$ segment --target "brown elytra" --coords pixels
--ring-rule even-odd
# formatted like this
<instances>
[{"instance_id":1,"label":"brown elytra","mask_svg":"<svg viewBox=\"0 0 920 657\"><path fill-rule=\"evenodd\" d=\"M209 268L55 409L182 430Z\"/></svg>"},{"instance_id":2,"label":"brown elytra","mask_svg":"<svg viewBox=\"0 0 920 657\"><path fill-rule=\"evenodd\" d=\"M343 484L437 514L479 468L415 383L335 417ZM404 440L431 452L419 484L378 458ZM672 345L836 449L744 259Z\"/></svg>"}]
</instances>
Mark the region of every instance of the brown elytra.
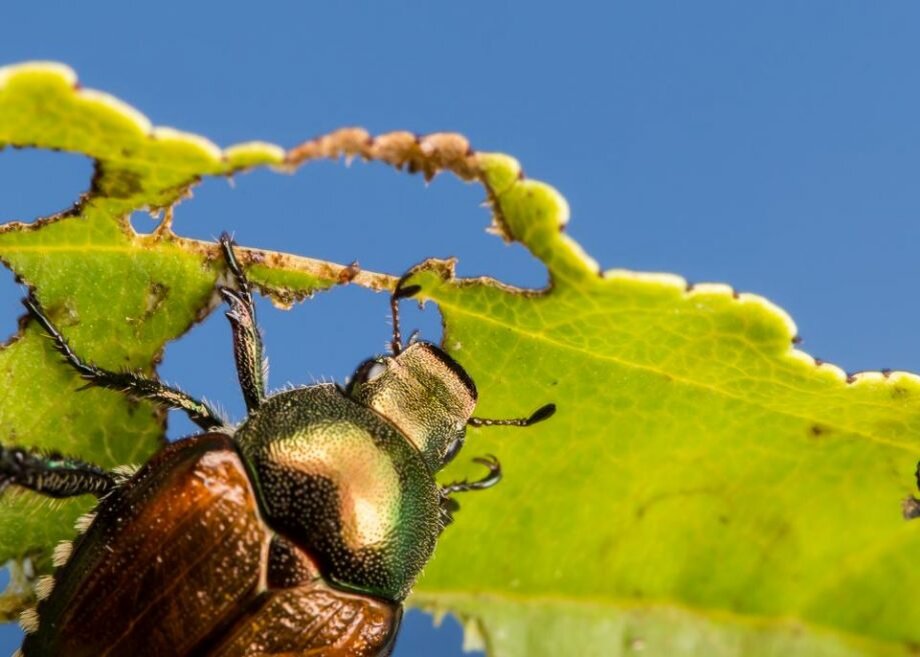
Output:
<instances>
[{"instance_id":1,"label":"brown elytra","mask_svg":"<svg viewBox=\"0 0 920 657\"><path fill-rule=\"evenodd\" d=\"M230 436L211 432L167 446L125 484L101 502L89 530L75 541L72 558L56 572L53 592L38 608L38 629L26 637L22 650L24 657L160 657L164 656L227 657L380 657L390 654L402 612L399 604L333 589L324 581L310 556L271 530L260 516L257 499L244 465Z\"/></svg>"}]
</instances>

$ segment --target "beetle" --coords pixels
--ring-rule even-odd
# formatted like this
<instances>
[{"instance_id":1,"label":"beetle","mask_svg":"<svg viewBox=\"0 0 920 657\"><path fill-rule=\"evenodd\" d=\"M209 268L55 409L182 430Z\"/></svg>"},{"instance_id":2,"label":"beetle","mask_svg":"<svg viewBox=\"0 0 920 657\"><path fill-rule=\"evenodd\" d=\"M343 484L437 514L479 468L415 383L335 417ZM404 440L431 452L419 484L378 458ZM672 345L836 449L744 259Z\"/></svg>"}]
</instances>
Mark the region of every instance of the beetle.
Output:
<instances>
[{"instance_id":1,"label":"beetle","mask_svg":"<svg viewBox=\"0 0 920 657\"><path fill-rule=\"evenodd\" d=\"M53 553L55 572L36 581L37 608L24 611L22 657L178 656L263 657L271 655L326 657L384 657L391 653L402 615L402 603L458 507L454 494L489 488L501 480L501 464L492 456L473 459L487 469L482 479L439 486L434 477L463 447L467 426L528 426L552 416L556 406L547 403L527 418L494 421L471 416L478 397L474 382L458 363L434 343L411 340L404 346L399 332L398 301L420 291L401 279L390 299L393 322L391 353L362 362L346 385L318 384L268 394L262 347L250 285L236 257L232 240L224 234L219 243L233 284L216 288L228 307L236 366L248 416L234 428L207 404L149 377L105 370L79 358L32 294L23 303L50 337L56 350L89 383L185 412L203 432L166 445L140 468L107 470L82 460L0 445L0 491L12 484L56 499L93 493L100 500L94 511L78 520L76 541L60 543Z\"/></svg>"}]
</instances>

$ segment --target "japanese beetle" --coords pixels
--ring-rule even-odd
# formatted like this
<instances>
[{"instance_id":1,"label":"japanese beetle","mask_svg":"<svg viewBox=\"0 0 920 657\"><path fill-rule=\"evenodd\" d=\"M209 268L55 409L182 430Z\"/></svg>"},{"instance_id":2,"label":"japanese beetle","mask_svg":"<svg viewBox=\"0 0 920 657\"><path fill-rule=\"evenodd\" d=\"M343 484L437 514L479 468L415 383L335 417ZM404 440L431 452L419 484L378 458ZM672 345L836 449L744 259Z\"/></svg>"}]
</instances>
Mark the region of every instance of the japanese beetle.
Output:
<instances>
[{"instance_id":1,"label":"japanese beetle","mask_svg":"<svg viewBox=\"0 0 920 657\"><path fill-rule=\"evenodd\" d=\"M94 512L78 521L79 538L58 546L54 553L55 574L37 581L38 607L24 612L21 623L27 634L20 652L25 657L261 656L374 657L390 655L402 614L402 603L457 508L453 494L492 487L502 476L495 457L475 459L489 470L482 480L439 486L434 475L460 451L467 425L530 425L554 413L551 403L524 420L487 420L471 417L477 398L476 386L460 365L433 343L411 341L404 348L398 329L398 300L419 290L399 285L391 298L394 323L392 353L361 364L346 387L324 383L267 395L261 343L249 284L235 257L231 240L223 235L220 243L235 286L217 288L229 307L236 365L249 416L237 427L229 426L210 406L160 382L130 373L106 371L80 359L31 296L24 303L66 360L89 383L184 411L204 432L167 445L141 468L109 471L75 459L0 446L0 489L13 484L53 498L92 494L101 499Z\"/></svg>"}]
</instances>

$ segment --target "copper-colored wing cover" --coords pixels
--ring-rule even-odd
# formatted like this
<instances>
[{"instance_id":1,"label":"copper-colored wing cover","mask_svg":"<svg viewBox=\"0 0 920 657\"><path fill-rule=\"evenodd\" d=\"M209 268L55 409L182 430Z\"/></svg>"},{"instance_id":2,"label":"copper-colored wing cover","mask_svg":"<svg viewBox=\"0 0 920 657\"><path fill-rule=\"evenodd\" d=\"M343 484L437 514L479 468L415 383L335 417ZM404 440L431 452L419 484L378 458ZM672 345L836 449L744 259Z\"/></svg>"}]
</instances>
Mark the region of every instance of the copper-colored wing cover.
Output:
<instances>
[{"instance_id":1,"label":"copper-colored wing cover","mask_svg":"<svg viewBox=\"0 0 920 657\"><path fill-rule=\"evenodd\" d=\"M324 582L310 557L277 535L263 522L247 471L230 437L214 432L168 445L125 485L100 504L89 530L76 540L70 560L57 571L51 596L38 606L39 626L23 642L24 657L145 657L149 656L242 657L383 657L390 652L402 613L399 604L335 590Z\"/></svg>"}]
</instances>

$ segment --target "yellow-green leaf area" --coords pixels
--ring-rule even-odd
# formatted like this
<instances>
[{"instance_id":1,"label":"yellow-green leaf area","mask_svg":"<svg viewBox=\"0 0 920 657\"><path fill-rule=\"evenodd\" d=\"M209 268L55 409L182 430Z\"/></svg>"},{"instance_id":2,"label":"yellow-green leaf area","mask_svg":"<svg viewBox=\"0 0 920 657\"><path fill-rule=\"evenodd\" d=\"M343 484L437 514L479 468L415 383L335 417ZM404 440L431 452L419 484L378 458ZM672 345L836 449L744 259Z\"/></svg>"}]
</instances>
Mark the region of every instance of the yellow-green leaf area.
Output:
<instances>
[{"instance_id":1,"label":"yellow-green leaf area","mask_svg":"<svg viewBox=\"0 0 920 657\"><path fill-rule=\"evenodd\" d=\"M498 224L547 264L553 285L541 295L527 294L487 280L456 281L442 262L416 273L425 298L436 301L445 317L445 346L469 371L481 391L477 414L487 417L524 416L542 403L557 403L557 415L533 429L471 429L464 455L496 453L506 476L494 493L464 497L455 524L446 531L415 595L418 605L456 610L478 624L491 655L844 655L909 654L920 641L919 569L920 523L904 521L900 502L914 490L913 472L920 454L920 388L916 375L872 373L851 377L792 348L795 329L790 318L766 300L719 285L688 286L680 277L614 271L602 273L560 229L569 218L565 201L546 184L518 179L516 163L507 157L482 157ZM470 465L453 466L448 478L475 474Z\"/></svg>"},{"instance_id":2,"label":"yellow-green leaf area","mask_svg":"<svg viewBox=\"0 0 920 657\"><path fill-rule=\"evenodd\" d=\"M105 93L80 88L73 70L59 64L35 63L0 68L0 145L34 146L83 153L114 168L129 167L147 177L144 187L151 188L156 184L165 187L186 183L187 179L203 175L229 174L242 167L264 164L282 164L285 153L277 146L255 142L235 146L223 151L207 139L167 128L154 127L144 115L121 101Z\"/></svg>"}]
</instances>

